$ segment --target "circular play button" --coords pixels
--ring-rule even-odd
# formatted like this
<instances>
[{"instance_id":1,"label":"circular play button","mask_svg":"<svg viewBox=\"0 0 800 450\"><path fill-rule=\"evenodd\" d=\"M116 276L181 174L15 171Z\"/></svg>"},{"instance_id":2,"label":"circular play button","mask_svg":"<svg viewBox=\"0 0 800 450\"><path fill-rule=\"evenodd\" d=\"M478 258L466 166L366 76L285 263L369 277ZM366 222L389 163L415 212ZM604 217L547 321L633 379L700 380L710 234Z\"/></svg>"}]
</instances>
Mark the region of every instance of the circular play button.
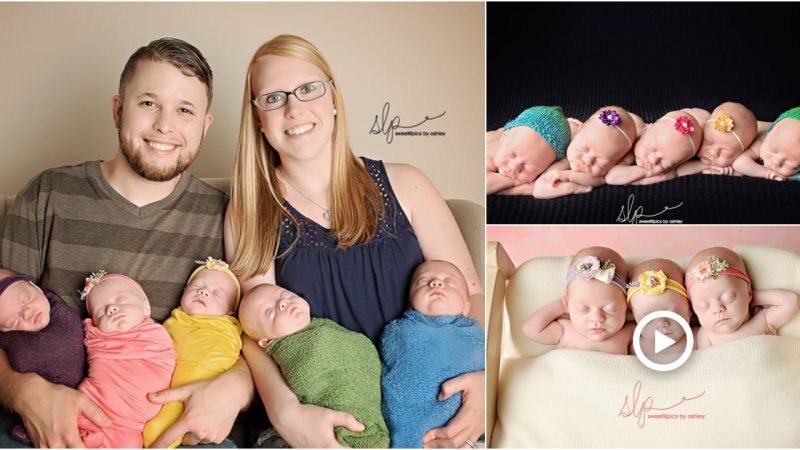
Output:
<instances>
[{"instance_id":1,"label":"circular play button","mask_svg":"<svg viewBox=\"0 0 800 450\"><path fill-rule=\"evenodd\" d=\"M633 347L636 355L640 362L652 370L661 371L669 371L679 367L688 360L694 345L694 340L691 328L684 318L674 312L668 311L654 311L643 318L636 326L633 337ZM676 322L683 330L685 334L685 346L682 352L678 358L670 362L665 363L655 362L651 359L660 355L667 350L671 350L677 341L671 337L659 331L658 329L654 330L653 343L653 352L645 352L642 347L642 332L649 323L660 319L664 319Z\"/></svg>"}]
</instances>

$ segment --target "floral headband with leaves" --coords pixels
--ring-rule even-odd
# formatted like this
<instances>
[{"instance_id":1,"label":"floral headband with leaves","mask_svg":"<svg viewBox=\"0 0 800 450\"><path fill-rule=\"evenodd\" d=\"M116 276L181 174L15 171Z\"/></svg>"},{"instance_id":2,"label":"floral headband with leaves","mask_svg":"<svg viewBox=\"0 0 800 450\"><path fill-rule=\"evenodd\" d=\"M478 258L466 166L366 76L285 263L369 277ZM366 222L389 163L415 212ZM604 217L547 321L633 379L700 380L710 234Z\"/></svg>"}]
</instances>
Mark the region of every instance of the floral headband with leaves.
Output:
<instances>
[{"instance_id":1,"label":"floral headband with leaves","mask_svg":"<svg viewBox=\"0 0 800 450\"><path fill-rule=\"evenodd\" d=\"M229 268L229 264L224 261L209 256L205 261L197 261L195 262L201 265L194 270L187 281L187 285L201 271L205 269L222 272L228 275L233 281L237 289L236 302L235 300L234 310L237 308L241 297L241 288L240 283L237 277Z\"/></svg>"},{"instance_id":2,"label":"floral headband with leaves","mask_svg":"<svg viewBox=\"0 0 800 450\"><path fill-rule=\"evenodd\" d=\"M687 292L684 286L679 282L669 278L666 275L662 270L648 270L640 274L637 279L628 283L627 295L626 300L630 303L633 295L640 291L649 296L659 295L665 291L665 289L670 289L678 293L684 297L688 298Z\"/></svg>"},{"instance_id":3,"label":"floral headband with leaves","mask_svg":"<svg viewBox=\"0 0 800 450\"><path fill-rule=\"evenodd\" d=\"M611 283L620 288L624 294L626 290L624 281L619 274L615 273L615 264L610 260L601 261L597 256L584 256L576 261L567 271L566 280L566 285L577 279L585 279L583 280L595 279L607 284Z\"/></svg>"},{"instance_id":4,"label":"floral headband with leaves","mask_svg":"<svg viewBox=\"0 0 800 450\"><path fill-rule=\"evenodd\" d=\"M715 280L721 275L732 276L743 280L747 282L749 289L751 286L751 281L746 273L736 267L731 265L725 260L720 260L716 255L709 255L706 261L702 261L686 272L686 282L687 290L691 290L691 288L695 283L704 281L710 278Z\"/></svg>"},{"instance_id":5,"label":"floral headband with leaves","mask_svg":"<svg viewBox=\"0 0 800 450\"><path fill-rule=\"evenodd\" d=\"M731 133L737 141L744 152L744 147L743 142L736 132L733 131L735 126L733 119L729 116L721 112L715 119L706 121L706 125L713 122L715 130L727 133Z\"/></svg>"},{"instance_id":6,"label":"floral headband with leaves","mask_svg":"<svg viewBox=\"0 0 800 450\"><path fill-rule=\"evenodd\" d=\"M103 269L93 273L85 279L84 289L79 291L80 297L86 304L87 311L91 311L90 298L90 294L93 289L102 282L112 279L120 279L130 284L143 295L145 301L149 301L146 294L139 283L132 279L122 274L109 274Z\"/></svg>"},{"instance_id":7,"label":"floral headband with leaves","mask_svg":"<svg viewBox=\"0 0 800 450\"><path fill-rule=\"evenodd\" d=\"M617 111L612 109L603 110L598 117L601 122L607 126L612 126L615 128L625 137L629 144L629 149L633 144L631 139L623 129L619 125L621 118Z\"/></svg>"},{"instance_id":8,"label":"floral headband with leaves","mask_svg":"<svg viewBox=\"0 0 800 450\"><path fill-rule=\"evenodd\" d=\"M691 135L695 130L695 128L690 118L685 115L683 115L676 118L669 116L662 117L662 118L658 120L669 120L674 121L673 126L680 134L685 135L688 139L693 150L693 153L696 154L697 150L696 146L693 139Z\"/></svg>"}]
</instances>

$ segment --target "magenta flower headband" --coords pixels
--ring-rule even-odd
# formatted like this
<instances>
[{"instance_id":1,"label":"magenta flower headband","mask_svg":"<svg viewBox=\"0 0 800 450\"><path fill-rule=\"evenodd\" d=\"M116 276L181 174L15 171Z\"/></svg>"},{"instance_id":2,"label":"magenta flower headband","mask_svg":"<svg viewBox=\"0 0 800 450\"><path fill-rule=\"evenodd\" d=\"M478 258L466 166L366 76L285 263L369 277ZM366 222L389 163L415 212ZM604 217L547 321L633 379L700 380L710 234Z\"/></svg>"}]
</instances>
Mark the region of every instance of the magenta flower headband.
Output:
<instances>
[{"instance_id":1,"label":"magenta flower headband","mask_svg":"<svg viewBox=\"0 0 800 450\"><path fill-rule=\"evenodd\" d=\"M598 117L601 122L607 126L612 126L618 130L626 139L629 143L629 146L632 146L632 140L622 128L618 126L621 121L621 117L619 115L616 110L609 109L607 110L603 110Z\"/></svg>"},{"instance_id":2,"label":"magenta flower headband","mask_svg":"<svg viewBox=\"0 0 800 450\"><path fill-rule=\"evenodd\" d=\"M691 120L688 116L684 115L678 117L674 119L668 115L658 120L674 120L674 128L680 133L684 135L688 138L694 154L698 151L691 135L695 130L695 128Z\"/></svg>"}]
</instances>

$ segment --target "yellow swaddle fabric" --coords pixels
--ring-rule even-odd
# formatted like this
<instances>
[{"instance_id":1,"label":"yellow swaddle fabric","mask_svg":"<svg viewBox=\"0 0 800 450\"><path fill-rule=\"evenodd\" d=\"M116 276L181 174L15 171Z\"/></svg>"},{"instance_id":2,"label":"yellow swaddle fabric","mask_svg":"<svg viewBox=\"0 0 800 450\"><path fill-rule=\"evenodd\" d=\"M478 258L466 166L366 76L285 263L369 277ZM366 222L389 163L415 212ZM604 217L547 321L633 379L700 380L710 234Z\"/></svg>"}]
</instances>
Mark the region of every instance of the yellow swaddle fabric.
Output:
<instances>
[{"instance_id":1,"label":"yellow swaddle fabric","mask_svg":"<svg viewBox=\"0 0 800 450\"><path fill-rule=\"evenodd\" d=\"M196 381L214 377L230 369L238 360L241 350L241 328L237 319L231 316L216 316L188 315L179 307L173 310L170 318L163 323L172 338L177 356L177 363L170 386L172 388ZM178 419L183 412L184 407L182 402L173 402L164 405L158 414L145 425L144 432L144 446L148 447L171 425ZM179 447L183 437L169 444L169 448Z\"/></svg>"}]
</instances>

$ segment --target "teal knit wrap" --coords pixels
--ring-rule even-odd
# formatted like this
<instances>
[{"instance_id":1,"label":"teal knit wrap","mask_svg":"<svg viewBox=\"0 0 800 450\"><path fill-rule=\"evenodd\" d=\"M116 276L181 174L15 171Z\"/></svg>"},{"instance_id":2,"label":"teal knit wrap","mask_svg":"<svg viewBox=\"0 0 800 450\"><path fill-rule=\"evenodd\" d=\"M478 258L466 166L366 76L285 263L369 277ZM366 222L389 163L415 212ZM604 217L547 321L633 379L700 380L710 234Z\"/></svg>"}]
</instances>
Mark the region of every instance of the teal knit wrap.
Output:
<instances>
[{"instance_id":1,"label":"teal knit wrap","mask_svg":"<svg viewBox=\"0 0 800 450\"><path fill-rule=\"evenodd\" d=\"M786 111L780 115L778 117L772 124L767 131L768 134L774 127L778 122L786 118L794 119L800 121L800 107L796 107Z\"/></svg>"},{"instance_id":2,"label":"teal knit wrap","mask_svg":"<svg viewBox=\"0 0 800 450\"><path fill-rule=\"evenodd\" d=\"M555 152L558 160L562 159L565 155L571 137L569 125L561 108L557 106L535 106L524 111L514 119L508 122L504 127L507 130L514 127L521 126L525 126L534 130L548 142Z\"/></svg>"}]
</instances>

